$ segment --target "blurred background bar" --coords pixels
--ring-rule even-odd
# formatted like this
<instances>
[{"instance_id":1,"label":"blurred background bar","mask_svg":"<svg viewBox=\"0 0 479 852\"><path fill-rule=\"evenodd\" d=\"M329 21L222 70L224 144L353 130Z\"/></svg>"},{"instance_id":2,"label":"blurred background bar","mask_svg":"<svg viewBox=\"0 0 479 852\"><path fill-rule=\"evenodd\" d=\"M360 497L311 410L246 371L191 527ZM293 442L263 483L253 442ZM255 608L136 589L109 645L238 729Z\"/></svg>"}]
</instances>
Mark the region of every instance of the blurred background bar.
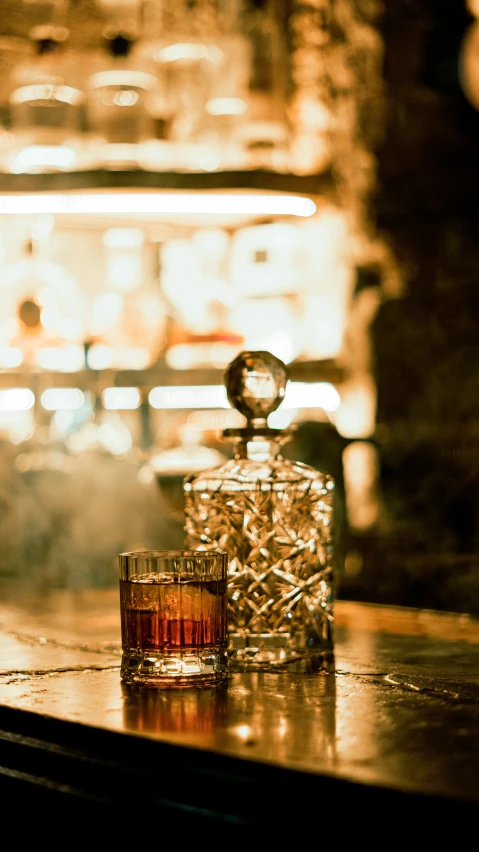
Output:
<instances>
[{"instance_id":1,"label":"blurred background bar","mask_svg":"<svg viewBox=\"0 0 479 852\"><path fill-rule=\"evenodd\" d=\"M0 0L0 579L39 589L115 586L117 552L181 547L183 540L182 481L186 475L217 464L232 451L220 438L221 430L241 425L241 415L229 408L223 384L225 366L243 349L267 349L287 363L291 378L284 405L269 418L270 426L297 426L284 454L334 474L338 484L340 598L479 614L479 397L477 200L479 193L479 4L472 0L417 1L333 0Z\"/></svg>"}]
</instances>

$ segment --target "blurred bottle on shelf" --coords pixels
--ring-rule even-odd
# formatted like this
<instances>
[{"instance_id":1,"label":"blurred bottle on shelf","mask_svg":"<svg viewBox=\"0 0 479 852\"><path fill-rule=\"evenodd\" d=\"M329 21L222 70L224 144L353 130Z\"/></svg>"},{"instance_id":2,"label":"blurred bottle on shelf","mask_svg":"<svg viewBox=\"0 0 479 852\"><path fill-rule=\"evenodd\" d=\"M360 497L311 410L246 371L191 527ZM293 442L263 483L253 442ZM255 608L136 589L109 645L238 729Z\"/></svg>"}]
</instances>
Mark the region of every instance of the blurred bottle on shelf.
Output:
<instances>
[{"instance_id":1,"label":"blurred bottle on shelf","mask_svg":"<svg viewBox=\"0 0 479 852\"><path fill-rule=\"evenodd\" d=\"M131 33L109 28L104 33L105 43L103 55L99 58L97 70L88 78L87 87L88 105L87 109L89 127L94 136L99 161L104 166L113 170L139 166L140 144L154 136L153 119L147 104L157 99L157 81L155 76L142 67L137 57L133 58L132 51L136 37Z\"/></svg>"},{"instance_id":2,"label":"blurred bottle on shelf","mask_svg":"<svg viewBox=\"0 0 479 852\"><path fill-rule=\"evenodd\" d=\"M248 89L251 61L251 52L248 40L239 32L232 31L222 35L218 42L218 49L221 55L211 69L207 100L205 104L200 139L205 151L209 151L210 161L204 160L204 169L223 168L241 168L247 164L241 138L241 129L247 119L248 113Z\"/></svg>"},{"instance_id":3,"label":"blurred bottle on shelf","mask_svg":"<svg viewBox=\"0 0 479 852\"><path fill-rule=\"evenodd\" d=\"M88 147L81 143L84 126L84 95L77 61L72 53L64 48L69 36L68 28L56 26L39 26L30 32L32 58L14 68L10 84L9 109L13 141L6 156L6 168L15 173L33 173L72 170L88 165L89 159Z\"/></svg>"},{"instance_id":4,"label":"blurred bottle on shelf","mask_svg":"<svg viewBox=\"0 0 479 852\"><path fill-rule=\"evenodd\" d=\"M286 110L287 98L287 46L281 24L282 15L286 21L283 4L269 0L253 0L244 9L240 19L241 32L250 45L251 55L251 70L249 83L247 116L239 131L240 139L245 151L249 167L286 171L288 167L288 160L291 131Z\"/></svg>"},{"instance_id":5,"label":"blurred bottle on shelf","mask_svg":"<svg viewBox=\"0 0 479 852\"><path fill-rule=\"evenodd\" d=\"M161 97L154 106L155 139L142 146L142 162L145 166L173 168L179 171L214 170L218 164L213 154L201 141L200 135L203 126L204 108L207 96L206 84L209 71L208 66L211 62L209 49L199 45L178 45L177 53L166 48L159 48L155 54L156 74L160 82ZM162 104L168 119L162 121L161 110ZM163 127L167 127L168 133L166 139Z\"/></svg>"},{"instance_id":6,"label":"blurred bottle on shelf","mask_svg":"<svg viewBox=\"0 0 479 852\"><path fill-rule=\"evenodd\" d=\"M249 74L249 45L238 29L237 3L215 6L205 3L179 2L175 4L147 3L144 36L140 50L142 57L154 67L164 99L172 109L171 137L174 142L174 167L179 169L213 171L219 168L235 168L241 165L242 150L236 138L236 129L247 108L246 93ZM157 144L158 157L162 149Z\"/></svg>"}]
</instances>

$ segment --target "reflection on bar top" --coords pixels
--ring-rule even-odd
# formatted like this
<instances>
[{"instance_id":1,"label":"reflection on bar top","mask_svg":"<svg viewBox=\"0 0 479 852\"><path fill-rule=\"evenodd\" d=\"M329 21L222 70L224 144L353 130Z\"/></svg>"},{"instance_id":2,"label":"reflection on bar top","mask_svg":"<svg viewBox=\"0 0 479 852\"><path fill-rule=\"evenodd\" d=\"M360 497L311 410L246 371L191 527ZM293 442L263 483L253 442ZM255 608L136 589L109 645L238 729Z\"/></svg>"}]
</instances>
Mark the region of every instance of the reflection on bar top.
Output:
<instances>
[{"instance_id":1,"label":"reflection on bar top","mask_svg":"<svg viewBox=\"0 0 479 852\"><path fill-rule=\"evenodd\" d=\"M399 635L419 635L428 636L450 640L460 640L479 644L479 619L469 614L403 607L369 603L361 604L345 601L337 601L335 607L335 619L338 627L349 627Z\"/></svg>"}]
</instances>

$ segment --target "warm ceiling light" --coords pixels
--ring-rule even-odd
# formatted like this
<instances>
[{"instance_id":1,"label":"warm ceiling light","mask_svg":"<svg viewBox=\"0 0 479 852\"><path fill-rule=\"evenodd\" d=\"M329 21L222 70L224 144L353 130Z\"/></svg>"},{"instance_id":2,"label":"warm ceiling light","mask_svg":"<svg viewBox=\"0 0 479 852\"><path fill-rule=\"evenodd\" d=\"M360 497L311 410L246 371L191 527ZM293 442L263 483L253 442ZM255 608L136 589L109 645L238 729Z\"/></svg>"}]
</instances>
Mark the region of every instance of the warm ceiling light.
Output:
<instances>
[{"instance_id":1,"label":"warm ceiling light","mask_svg":"<svg viewBox=\"0 0 479 852\"><path fill-rule=\"evenodd\" d=\"M28 215L47 214L58 215L71 214L102 215L125 214L164 214L285 215L303 217L311 217L316 211L316 205L312 199L294 195L258 194L216 194L204 192L190 193L184 192L169 193L155 192L131 193L99 192L98 193L58 194L22 194L0 195L0 214L9 215Z\"/></svg>"}]
</instances>

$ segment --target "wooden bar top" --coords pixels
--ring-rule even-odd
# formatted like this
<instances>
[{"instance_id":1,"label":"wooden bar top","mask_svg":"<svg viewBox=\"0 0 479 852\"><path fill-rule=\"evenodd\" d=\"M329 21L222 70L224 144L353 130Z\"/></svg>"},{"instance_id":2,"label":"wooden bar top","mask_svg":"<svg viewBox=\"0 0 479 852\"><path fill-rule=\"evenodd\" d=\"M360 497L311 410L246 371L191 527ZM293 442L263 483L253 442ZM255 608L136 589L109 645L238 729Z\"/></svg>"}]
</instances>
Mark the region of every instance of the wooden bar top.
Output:
<instances>
[{"instance_id":1,"label":"wooden bar top","mask_svg":"<svg viewBox=\"0 0 479 852\"><path fill-rule=\"evenodd\" d=\"M470 616L338 601L335 608L335 674L233 673L222 686L197 689L132 689L121 684L119 675L120 641L118 589L72 590L30 594L5 585L0 602L0 786L3 804L27 803L30 812L61 803L62 813L106 813L126 831L145 810L160 814L162 826L181 825L192 837L220 826L233 827L238 834L283 838L294 823L299 831L303 810L313 809L309 817L327 822L334 811L351 816L340 824L345 837L355 820L373 812L395 822L403 811L435 826L442 808L464 827L477 820L479 800L478 748L479 735L479 620ZM285 812L296 817L284 824Z\"/></svg>"}]
</instances>

